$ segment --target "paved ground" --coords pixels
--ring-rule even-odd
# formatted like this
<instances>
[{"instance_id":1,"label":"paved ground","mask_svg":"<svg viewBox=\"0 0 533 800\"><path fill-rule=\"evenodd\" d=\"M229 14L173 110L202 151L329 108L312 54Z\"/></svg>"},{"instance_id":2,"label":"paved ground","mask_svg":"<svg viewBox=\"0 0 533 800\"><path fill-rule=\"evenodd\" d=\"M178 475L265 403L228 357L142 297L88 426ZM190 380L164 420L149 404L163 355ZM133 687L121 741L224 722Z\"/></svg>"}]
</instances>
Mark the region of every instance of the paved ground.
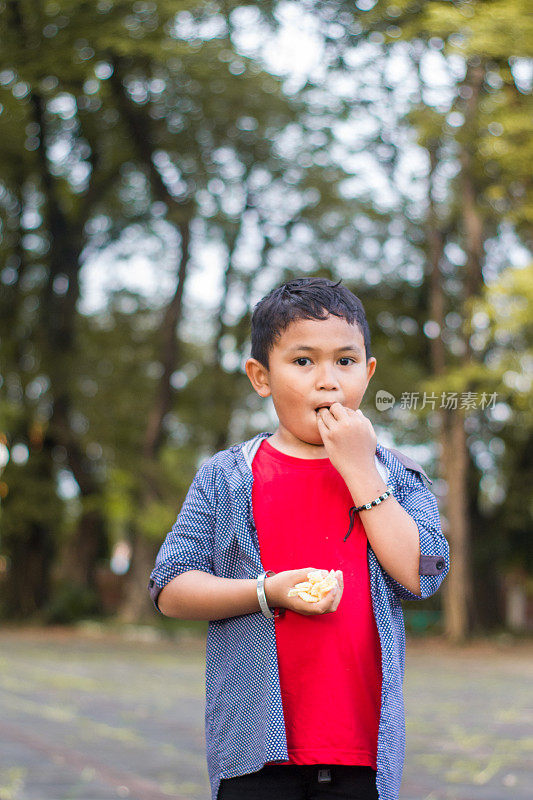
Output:
<instances>
[{"instance_id":1,"label":"paved ground","mask_svg":"<svg viewBox=\"0 0 533 800\"><path fill-rule=\"evenodd\" d=\"M99 636L60 631L25 631L0 632L0 800L208 800L209 794L204 755L203 709L204 697L203 641L192 638L174 642L129 641L112 635ZM533 643L478 644L458 651L437 640L411 642L408 648L406 690L408 722L408 750L401 800L526 800L532 796L533 772L530 690L533 661Z\"/></svg>"}]
</instances>

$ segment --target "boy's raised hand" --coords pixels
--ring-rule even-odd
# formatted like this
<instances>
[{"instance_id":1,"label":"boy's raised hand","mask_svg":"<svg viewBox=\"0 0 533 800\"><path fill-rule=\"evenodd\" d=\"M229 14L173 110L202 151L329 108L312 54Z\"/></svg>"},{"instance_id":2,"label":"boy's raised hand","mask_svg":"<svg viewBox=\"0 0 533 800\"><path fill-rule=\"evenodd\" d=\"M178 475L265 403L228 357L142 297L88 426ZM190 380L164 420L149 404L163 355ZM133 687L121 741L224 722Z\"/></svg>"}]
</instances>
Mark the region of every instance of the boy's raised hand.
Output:
<instances>
[{"instance_id":1,"label":"boy's raised hand","mask_svg":"<svg viewBox=\"0 0 533 800\"><path fill-rule=\"evenodd\" d=\"M345 477L355 470L360 471L374 466L374 457L376 450L377 438L371 422L359 409L355 411L336 402L328 408L320 408L317 413L317 422L319 431L329 459L338 472Z\"/></svg>"},{"instance_id":2,"label":"boy's raised hand","mask_svg":"<svg viewBox=\"0 0 533 800\"><path fill-rule=\"evenodd\" d=\"M327 593L324 598L314 603L308 602L297 596L288 597L289 590L299 583L306 581L308 573L317 570L313 566L301 569L283 571L266 579L265 584L265 593L269 607L285 608L307 616L320 615L336 611L342 597L343 589L343 576L342 571L338 570L334 573L339 585ZM324 576L328 572L324 570Z\"/></svg>"}]
</instances>

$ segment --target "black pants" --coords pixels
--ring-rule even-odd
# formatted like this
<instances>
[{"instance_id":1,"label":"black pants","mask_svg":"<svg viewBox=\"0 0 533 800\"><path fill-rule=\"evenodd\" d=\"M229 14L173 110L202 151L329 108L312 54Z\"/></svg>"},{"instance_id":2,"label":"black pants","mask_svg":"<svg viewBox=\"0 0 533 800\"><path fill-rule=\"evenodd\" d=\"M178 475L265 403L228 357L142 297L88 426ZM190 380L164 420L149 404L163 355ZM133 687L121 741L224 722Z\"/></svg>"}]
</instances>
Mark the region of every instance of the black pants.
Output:
<instances>
[{"instance_id":1,"label":"black pants","mask_svg":"<svg viewBox=\"0 0 533 800\"><path fill-rule=\"evenodd\" d=\"M371 767L335 765L313 765L275 764L265 766L256 772L221 781L217 800L378 800L376 785L376 773Z\"/></svg>"}]
</instances>

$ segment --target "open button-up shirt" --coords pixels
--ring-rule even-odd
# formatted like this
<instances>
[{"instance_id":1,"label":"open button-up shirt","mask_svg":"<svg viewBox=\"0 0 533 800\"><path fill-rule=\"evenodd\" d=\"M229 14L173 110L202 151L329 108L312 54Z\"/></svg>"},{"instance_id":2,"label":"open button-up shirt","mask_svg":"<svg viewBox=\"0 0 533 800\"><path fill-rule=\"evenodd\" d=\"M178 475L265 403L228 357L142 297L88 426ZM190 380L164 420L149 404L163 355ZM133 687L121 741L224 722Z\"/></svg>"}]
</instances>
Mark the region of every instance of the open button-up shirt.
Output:
<instances>
[{"instance_id":1,"label":"open button-up shirt","mask_svg":"<svg viewBox=\"0 0 533 800\"><path fill-rule=\"evenodd\" d=\"M207 762L213 800L217 799L220 780L260 770L266 762L288 760L286 737L278 669L274 619L264 617L260 611L209 622L206 647L206 698L205 721ZM401 600L427 598L437 590L449 567L448 543L442 533L436 499L424 484L422 468L405 456L377 444L376 466L396 499L415 521L420 533L420 573L421 597L413 594L384 571L369 544L368 557L373 609L381 644L382 664L382 691L377 756L377 786L380 800L398 800L405 751L405 728L402 687L404 670L405 634ZM270 567L262 564L252 505L252 460L263 438L272 434L262 433L248 441L215 454L197 472L177 519L159 551L148 586L156 607L159 592L172 579L188 570L201 570L220 577L239 579L255 578Z\"/></svg>"}]
</instances>

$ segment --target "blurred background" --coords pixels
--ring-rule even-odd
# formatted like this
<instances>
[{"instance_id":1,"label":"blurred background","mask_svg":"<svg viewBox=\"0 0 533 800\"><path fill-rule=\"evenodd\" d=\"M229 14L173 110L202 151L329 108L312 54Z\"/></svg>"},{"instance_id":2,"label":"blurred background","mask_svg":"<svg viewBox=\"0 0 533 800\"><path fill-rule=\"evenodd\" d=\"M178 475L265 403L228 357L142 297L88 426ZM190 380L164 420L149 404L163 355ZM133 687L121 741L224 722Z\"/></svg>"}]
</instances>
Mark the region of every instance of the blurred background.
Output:
<instances>
[{"instance_id":1,"label":"blurred background","mask_svg":"<svg viewBox=\"0 0 533 800\"><path fill-rule=\"evenodd\" d=\"M498 630L525 634L533 628L531 529L532 430L533 164L533 23L526 0L248 2L183 0L137 1L5 0L0 5L3 44L0 55L0 613L7 626L69 624L84 621L166 625L151 606L146 588L155 557L200 463L216 451L274 426L273 409L253 393L244 372L252 307L270 288L293 277L319 275L342 280L365 303L378 367L363 404L382 444L401 449L423 464L431 478L452 552L452 570L439 595L421 606L406 604L407 623L412 633L443 633L454 642Z\"/></svg>"}]
</instances>

